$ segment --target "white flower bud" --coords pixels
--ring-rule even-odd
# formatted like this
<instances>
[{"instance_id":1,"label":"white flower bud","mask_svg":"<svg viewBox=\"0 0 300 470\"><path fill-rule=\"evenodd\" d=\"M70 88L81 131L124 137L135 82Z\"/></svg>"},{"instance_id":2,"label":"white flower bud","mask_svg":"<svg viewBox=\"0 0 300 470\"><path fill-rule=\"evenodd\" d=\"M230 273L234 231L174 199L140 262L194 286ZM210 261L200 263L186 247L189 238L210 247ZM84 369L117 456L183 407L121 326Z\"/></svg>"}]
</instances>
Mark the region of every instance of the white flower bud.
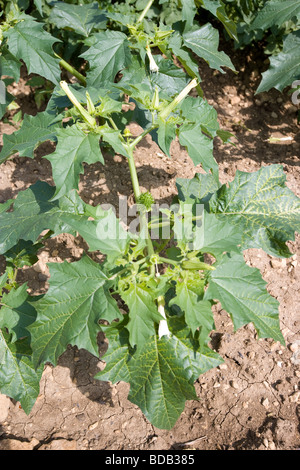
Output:
<instances>
[{"instance_id":1,"label":"white flower bud","mask_svg":"<svg viewBox=\"0 0 300 470\"><path fill-rule=\"evenodd\" d=\"M159 338L160 340L162 336L166 336L170 337L171 333L168 327L164 306L164 304L163 303L159 303L158 307L158 311L165 320L161 320L159 323L159 326L158 333Z\"/></svg>"},{"instance_id":2,"label":"white flower bud","mask_svg":"<svg viewBox=\"0 0 300 470\"><path fill-rule=\"evenodd\" d=\"M153 56L151 52L151 50L149 46L147 46L146 49L147 54L149 59L149 63L150 71L151 72L157 73L159 70L159 68L155 61Z\"/></svg>"}]
</instances>

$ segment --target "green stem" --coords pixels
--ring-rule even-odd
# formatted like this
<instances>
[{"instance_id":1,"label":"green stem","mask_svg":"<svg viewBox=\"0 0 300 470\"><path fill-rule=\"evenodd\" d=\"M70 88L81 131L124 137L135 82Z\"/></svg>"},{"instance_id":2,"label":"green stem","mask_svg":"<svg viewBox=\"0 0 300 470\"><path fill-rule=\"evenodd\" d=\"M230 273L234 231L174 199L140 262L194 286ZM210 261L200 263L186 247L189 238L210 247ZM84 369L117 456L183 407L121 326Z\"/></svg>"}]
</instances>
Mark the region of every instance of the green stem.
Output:
<instances>
[{"instance_id":1,"label":"green stem","mask_svg":"<svg viewBox=\"0 0 300 470\"><path fill-rule=\"evenodd\" d=\"M162 257L159 257L159 261L162 263L172 264L172 265L176 266L180 265L180 263L176 261Z\"/></svg>"},{"instance_id":2,"label":"green stem","mask_svg":"<svg viewBox=\"0 0 300 470\"><path fill-rule=\"evenodd\" d=\"M133 141L128 145L133 149L134 149L137 144L149 133L157 127L159 126L155 124L154 123L151 127L146 130L141 134Z\"/></svg>"},{"instance_id":3,"label":"green stem","mask_svg":"<svg viewBox=\"0 0 300 470\"><path fill-rule=\"evenodd\" d=\"M138 24L143 21L144 18L148 12L154 2L154 0L149 0L146 6L143 11L139 17L137 21L137 25Z\"/></svg>"},{"instance_id":4,"label":"green stem","mask_svg":"<svg viewBox=\"0 0 300 470\"><path fill-rule=\"evenodd\" d=\"M141 193L135 163L133 153L133 149L131 145L127 145L128 156L129 154L128 161L132 183L135 199L137 203ZM141 232L145 233L147 246L148 255L151 256L154 254L154 250L152 242L149 234L147 220L144 213L140 211L140 218Z\"/></svg>"},{"instance_id":5,"label":"green stem","mask_svg":"<svg viewBox=\"0 0 300 470\"><path fill-rule=\"evenodd\" d=\"M54 53L56 57L60 59L60 66L62 67L69 72L74 76L85 86L86 86L86 78L73 67L58 55L59 54Z\"/></svg>"}]
</instances>

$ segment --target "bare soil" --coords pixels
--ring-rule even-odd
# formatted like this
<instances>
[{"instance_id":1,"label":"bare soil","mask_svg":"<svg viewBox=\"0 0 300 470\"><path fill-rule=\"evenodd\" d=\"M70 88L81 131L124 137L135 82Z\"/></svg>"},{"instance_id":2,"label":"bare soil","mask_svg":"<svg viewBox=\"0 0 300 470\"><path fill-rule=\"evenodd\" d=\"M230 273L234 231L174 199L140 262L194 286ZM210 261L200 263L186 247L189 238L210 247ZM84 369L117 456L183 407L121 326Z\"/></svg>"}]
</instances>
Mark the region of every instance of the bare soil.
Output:
<instances>
[{"instance_id":1,"label":"bare soil","mask_svg":"<svg viewBox=\"0 0 300 470\"><path fill-rule=\"evenodd\" d=\"M300 344L299 240L298 236L289 245L294 256L287 260L279 260L271 257L260 250L249 250L244 254L248 264L260 269L269 291L280 303L280 320L286 348L272 340L258 339L251 324L234 332L230 318L218 303L215 307L215 330L211 335L211 346L224 358L225 363L201 376L195 384L199 400L187 402L183 413L171 431L159 430L150 424L139 409L127 400L129 385L121 382L114 385L93 379L95 373L106 366L101 358L107 347L105 339L99 338L99 359L84 351L69 347L61 357L57 366L46 365L37 401L28 417L18 403L0 394L0 450L105 450L170 450L174 449L217 450L294 450L300 447ZM297 121L297 108L292 104L290 96L276 91L255 95L261 73L266 67L258 51L239 51L232 57L239 74L214 72L201 62L200 69L206 100L218 110L220 126L235 134L235 146L225 145L219 140L215 140L215 157L220 166L220 178L223 183L233 180L236 170L257 171L261 166L277 163L282 164L287 178L287 186L300 197L300 169L299 165L300 131ZM175 181L178 177L191 178L202 168L195 168L185 150L175 141L171 147L171 160L164 155L148 135L140 144L135 154L141 186L152 193L157 202L170 202L176 193ZM84 200L93 204L105 203L118 204L118 196L133 198L129 171L125 159L117 155L106 155L106 165L96 164L87 167L80 183L80 193ZM52 183L50 163L42 157L54 150L53 144L46 143L37 150L35 159L14 157L1 166L0 181L0 203L13 197L39 179ZM40 252L38 264L21 272L18 280L27 282L32 296L47 291L49 273L46 263L78 260L86 247L82 240L65 234L47 241ZM10 89L24 112L35 115L36 107L25 75L21 82ZM1 134L14 132L12 126L1 122ZM269 137L291 137L290 141L268 142ZM139 133L138 127L133 125L132 131Z\"/></svg>"}]
</instances>

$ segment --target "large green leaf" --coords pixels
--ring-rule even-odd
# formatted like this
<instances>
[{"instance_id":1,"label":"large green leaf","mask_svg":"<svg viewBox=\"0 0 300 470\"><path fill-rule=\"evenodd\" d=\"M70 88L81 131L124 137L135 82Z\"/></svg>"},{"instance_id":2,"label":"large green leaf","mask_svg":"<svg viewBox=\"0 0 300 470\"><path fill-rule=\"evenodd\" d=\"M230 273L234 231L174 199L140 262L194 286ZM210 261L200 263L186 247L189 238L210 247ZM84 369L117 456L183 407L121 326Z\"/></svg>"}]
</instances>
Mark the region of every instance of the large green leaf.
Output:
<instances>
[{"instance_id":1,"label":"large green leaf","mask_svg":"<svg viewBox=\"0 0 300 470\"><path fill-rule=\"evenodd\" d=\"M76 191L71 192L57 200L52 200L56 188L43 182L38 182L24 191L20 192L15 200L13 212L0 212L0 223L1 227L0 238L0 252L4 253L14 246L21 239L35 241L43 230L49 229L53 231L55 235L62 233L80 234L88 244L90 251L100 251L108 256L111 261L125 253L130 240L128 233L123 229L112 210L104 211L101 207L95 208L86 204L81 200ZM95 220L89 220L91 216Z\"/></svg>"},{"instance_id":2,"label":"large green leaf","mask_svg":"<svg viewBox=\"0 0 300 470\"><path fill-rule=\"evenodd\" d=\"M209 334L214 328L214 321L210 302L202 300L204 292L203 281L200 279L191 279L187 278L176 283L176 296L171 300L170 305L177 305L185 314L185 319L186 323L191 329L194 335L196 331L199 327L201 331L201 344L204 344Z\"/></svg>"},{"instance_id":3,"label":"large green leaf","mask_svg":"<svg viewBox=\"0 0 300 470\"><path fill-rule=\"evenodd\" d=\"M155 302L155 296L152 290L146 286L139 284L132 283L127 290L122 291L120 294L122 298L129 308L129 321L127 325L130 335L129 340L132 347L136 345L141 348L149 338L151 336L155 334L155 322L157 325L162 318L158 311L158 308Z\"/></svg>"},{"instance_id":4,"label":"large green leaf","mask_svg":"<svg viewBox=\"0 0 300 470\"><path fill-rule=\"evenodd\" d=\"M89 246L89 251L100 251L108 256L106 257L110 263L114 263L115 259L119 257L123 257L127 252L130 240L130 234L123 228L112 209L104 210L100 206L96 207L85 205L85 215L78 218L68 217L67 221L69 226L79 233L85 240ZM87 220L88 216L92 216L94 220Z\"/></svg>"},{"instance_id":5,"label":"large green leaf","mask_svg":"<svg viewBox=\"0 0 300 470\"><path fill-rule=\"evenodd\" d=\"M120 381L130 382L131 377L130 372L130 361L135 350L129 346L129 332L126 326L128 322L128 317L126 317L120 322L113 322L109 327L101 326L109 342L109 346L108 350L105 354L104 359L106 363L105 369L97 374L95 378L105 381L109 381L113 383Z\"/></svg>"},{"instance_id":6,"label":"large green leaf","mask_svg":"<svg viewBox=\"0 0 300 470\"><path fill-rule=\"evenodd\" d=\"M4 293L0 301L0 328L8 328L8 329L12 336L12 342L30 335L28 334L27 327L34 322L36 317L36 312L34 306L30 303L30 299L27 292L27 284L24 284L16 289L12 289L9 293Z\"/></svg>"},{"instance_id":7,"label":"large green leaf","mask_svg":"<svg viewBox=\"0 0 300 470\"><path fill-rule=\"evenodd\" d=\"M183 43L183 39L180 33L175 31L169 40L168 46L183 66L188 74L193 78L197 78L200 83L201 79L199 73L199 66L197 62L189 49L185 47Z\"/></svg>"},{"instance_id":8,"label":"large green leaf","mask_svg":"<svg viewBox=\"0 0 300 470\"><path fill-rule=\"evenodd\" d=\"M283 41L283 49L279 54L271 56L270 61L270 66L268 70L262 74L263 78L258 88L256 93L267 91L274 87L280 91L281 91L286 87L291 85L293 81L300 78L300 30L287 35Z\"/></svg>"},{"instance_id":9,"label":"large green leaf","mask_svg":"<svg viewBox=\"0 0 300 470\"><path fill-rule=\"evenodd\" d=\"M9 51L6 46L2 46L1 48L0 63L0 77L5 76L12 77L16 83L17 81L18 83L20 76L20 70L22 63L12 54Z\"/></svg>"},{"instance_id":10,"label":"large green leaf","mask_svg":"<svg viewBox=\"0 0 300 470\"><path fill-rule=\"evenodd\" d=\"M208 172L211 170L215 177L217 182L219 171L218 166L213 156L213 140L202 133L201 124L185 123L180 127L179 132L179 141L182 146L186 147L187 151L195 166L201 164L204 170Z\"/></svg>"},{"instance_id":11,"label":"large green leaf","mask_svg":"<svg viewBox=\"0 0 300 470\"><path fill-rule=\"evenodd\" d=\"M261 10L257 12L255 20L251 23L251 29L254 30L259 29L266 30L271 27L276 25L281 26L287 21L294 19L300 18L300 0L268 0L265 4Z\"/></svg>"},{"instance_id":12,"label":"large green leaf","mask_svg":"<svg viewBox=\"0 0 300 470\"><path fill-rule=\"evenodd\" d=\"M156 336L152 336L137 352L132 359L130 364L131 378L131 385L130 392L128 397L130 401L138 405L144 414L155 427L166 429L171 429L175 424L177 420L184 408L186 400L197 399L191 378L191 370L183 368L183 359L178 346L180 341L174 336L168 339L165 335L159 340Z\"/></svg>"},{"instance_id":13,"label":"large green leaf","mask_svg":"<svg viewBox=\"0 0 300 470\"><path fill-rule=\"evenodd\" d=\"M188 96L182 101L180 107L180 111L186 120L192 122L196 125L201 124L202 131L213 137L217 136L217 132L220 128L218 120L218 116L217 112L207 101L200 97L195 98Z\"/></svg>"},{"instance_id":14,"label":"large green leaf","mask_svg":"<svg viewBox=\"0 0 300 470\"><path fill-rule=\"evenodd\" d=\"M19 401L26 414L29 414L39 394L39 385L43 370L43 365L35 370L31 357L31 351L28 338L21 339L15 342L11 342L11 336L4 330L0 330L0 389L1 393L5 394L18 401Z\"/></svg>"},{"instance_id":15,"label":"large green leaf","mask_svg":"<svg viewBox=\"0 0 300 470\"><path fill-rule=\"evenodd\" d=\"M95 163L99 161L104 164L104 160L100 149L99 140L99 135L91 133L86 134L75 125L64 129L58 130L56 134L58 142L55 152L45 157L49 160L52 166L52 171L53 177L56 187L56 191L53 200L58 199L66 194L73 189L78 189L79 177L84 171L83 166L83 162L90 164Z\"/></svg>"},{"instance_id":16,"label":"large green leaf","mask_svg":"<svg viewBox=\"0 0 300 470\"><path fill-rule=\"evenodd\" d=\"M79 220L84 213L83 201L80 208L80 198L74 194L57 201L52 202L51 199L55 192L55 187L47 185L49 184L39 181L26 190L19 193L14 202L14 210L11 212L2 212L0 215L0 223L1 227L0 238L0 252L4 253L14 246L20 239L27 240L36 241L43 230L50 229L57 233L68 232L75 232L67 223L66 218Z\"/></svg>"},{"instance_id":17,"label":"large green leaf","mask_svg":"<svg viewBox=\"0 0 300 470\"><path fill-rule=\"evenodd\" d=\"M167 120L167 121L163 120L159 120L159 127L157 131L157 135L158 141L159 146L164 153L170 157L170 149L171 143L175 140L176 136L176 123L175 125L172 117Z\"/></svg>"},{"instance_id":18,"label":"large green leaf","mask_svg":"<svg viewBox=\"0 0 300 470\"><path fill-rule=\"evenodd\" d=\"M261 248L272 256L289 257L291 253L285 243L290 240L294 240L295 231L300 231L300 200L285 184L286 178L281 165L270 165L252 173L237 171L234 180L228 185L223 185L210 200L210 207L211 211L231 224L236 225L238 230L242 233L242 248Z\"/></svg>"},{"instance_id":19,"label":"large green leaf","mask_svg":"<svg viewBox=\"0 0 300 470\"><path fill-rule=\"evenodd\" d=\"M170 329L172 334L170 338L164 336L159 340L157 336L152 336L140 347L133 349L128 345L129 333L126 327L126 320L105 330L109 341L109 349L103 358L106 362L105 370L95 375L97 379L110 381L114 383L123 380L131 384L129 400L138 405L146 416L154 426L164 429L171 429L179 417L184 408L186 400L197 398L194 390L193 383L201 374L223 362L219 355L205 346L200 348L198 340L191 334L191 330L185 324L184 317L174 316L168 320Z\"/></svg>"},{"instance_id":20,"label":"large green leaf","mask_svg":"<svg viewBox=\"0 0 300 470\"><path fill-rule=\"evenodd\" d=\"M222 307L231 315L235 329L237 329L248 323L252 322L258 333L259 337L266 337L271 338L284 344L284 339L280 330L278 306L279 302L270 295L266 289L266 283L262 278L259 269L249 267L245 262L242 254L235 254L231 255L225 255L216 268L210 275L209 284L208 288L205 293L205 300L220 300Z\"/></svg>"},{"instance_id":21,"label":"large green leaf","mask_svg":"<svg viewBox=\"0 0 300 470\"><path fill-rule=\"evenodd\" d=\"M99 11L99 4L96 2L88 4L82 4L78 5L74 4L70 4L59 1L54 3L54 7L51 12L48 20L59 28L66 28L71 29L78 34L88 37L93 28L97 26L97 30L106 28L106 17L100 9Z\"/></svg>"},{"instance_id":22,"label":"large green leaf","mask_svg":"<svg viewBox=\"0 0 300 470\"><path fill-rule=\"evenodd\" d=\"M226 3L220 0L196 0L196 4L200 4L204 8L216 17L223 25L229 35L233 38L237 40L237 29L236 25L233 20L228 17L226 10Z\"/></svg>"},{"instance_id":23,"label":"large green leaf","mask_svg":"<svg viewBox=\"0 0 300 470\"><path fill-rule=\"evenodd\" d=\"M189 203L193 203L196 201L200 204L211 198L212 195L218 190L219 186L215 179L212 175L208 174L203 174L197 173L194 178L190 179L179 178L176 180L176 184L178 192L179 199L184 202Z\"/></svg>"},{"instance_id":24,"label":"large green leaf","mask_svg":"<svg viewBox=\"0 0 300 470\"><path fill-rule=\"evenodd\" d=\"M100 330L99 320L102 319L110 322L121 317L116 303L111 297L108 289L110 284L106 276L101 270L101 266L85 255L80 261L72 263L49 263L50 274L49 289L43 298L36 302L37 319L29 328L32 339L33 358L35 365L48 361L55 364L58 358L65 350L68 344L75 345L79 348L83 348L98 356L97 335Z\"/></svg>"},{"instance_id":25,"label":"large green leaf","mask_svg":"<svg viewBox=\"0 0 300 470\"><path fill-rule=\"evenodd\" d=\"M36 115L37 116L25 115L20 129L12 134L4 134L3 139L3 147L0 154L0 164L15 153L19 152L19 156L33 158L34 156L34 151L38 146L39 144L49 140L56 141L57 132L60 126L60 121L59 121L51 115L46 112L43 112Z\"/></svg>"},{"instance_id":26,"label":"large green leaf","mask_svg":"<svg viewBox=\"0 0 300 470\"><path fill-rule=\"evenodd\" d=\"M219 43L219 34L217 30L209 23L200 28L194 29L194 28L187 32L183 34L184 45L192 50L198 57L202 58L209 64L211 68L216 69L223 73L224 73L222 67L227 67L235 71L235 69L229 57L222 51L218 51Z\"/></svg>"},{"instance_id":27,"label":"large green leaf","mask_svg":"<svg viewBox=\"0 0 300 470\"><path fill-rule=\"evenodd\" d=\"M4 33L7 38L7 42L9 50L16 58L25 62L29 73L35 73L44 77L55 84L58 84L60 80L60 69L59 65L60 59L56 58L52 49L52 45L60 40L55 38L44 29L44 24L35 21L28 17L23 21L19 22L9 29Z\"/></svg>"},{"instance_id":28,"label":"large green leaf","mask_svg":"<svg viewBox=\"0 0 300 470\"><path fill-rule=\"evenodd\" d=\"M196 226L194 236L193 249L205 253L209 253L216 257L225 252L237 251L242 239L242 232L238 230L234 224L230 224L227 220L219 220L215 214L208 213L205 209L202 214L201 224Z\"/></svg>"},{"instance_id":29,"label":"large green leaf","mask_svg":"<svg viewBox=\"0 0 300 470\"><path fill-rule=\"evenodd\" d=\"M113 82L118 72L130 64L131 58L128 40L126 35L117 31L106 30L105 32L99 32L94 34L94 44L80 56L89 61L90 68L87 74L87 82L88 86L100 87L104 85L108 82Z\"/></svg>"}]
</instances>

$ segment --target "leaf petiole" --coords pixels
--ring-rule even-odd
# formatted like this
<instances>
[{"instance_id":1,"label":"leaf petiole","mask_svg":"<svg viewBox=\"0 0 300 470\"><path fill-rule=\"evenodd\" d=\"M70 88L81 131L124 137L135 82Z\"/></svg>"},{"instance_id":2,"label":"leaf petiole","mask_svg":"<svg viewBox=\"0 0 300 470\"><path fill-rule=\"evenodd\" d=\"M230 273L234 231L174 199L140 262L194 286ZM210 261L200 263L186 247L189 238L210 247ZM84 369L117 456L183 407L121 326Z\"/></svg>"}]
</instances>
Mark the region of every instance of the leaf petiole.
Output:
<instances>
[{"instance_id":1,"label":"leaf petiole","mask_svg":"<svg viewBox=\"0 0 300 470\"><path fill-rule=\"evenodd\" d=\"M154 2L154 0L149 0L146 6L143 11L139 17L137 21L137 24L141 23L151 7Z\"/></svg>"}]
</instances>

